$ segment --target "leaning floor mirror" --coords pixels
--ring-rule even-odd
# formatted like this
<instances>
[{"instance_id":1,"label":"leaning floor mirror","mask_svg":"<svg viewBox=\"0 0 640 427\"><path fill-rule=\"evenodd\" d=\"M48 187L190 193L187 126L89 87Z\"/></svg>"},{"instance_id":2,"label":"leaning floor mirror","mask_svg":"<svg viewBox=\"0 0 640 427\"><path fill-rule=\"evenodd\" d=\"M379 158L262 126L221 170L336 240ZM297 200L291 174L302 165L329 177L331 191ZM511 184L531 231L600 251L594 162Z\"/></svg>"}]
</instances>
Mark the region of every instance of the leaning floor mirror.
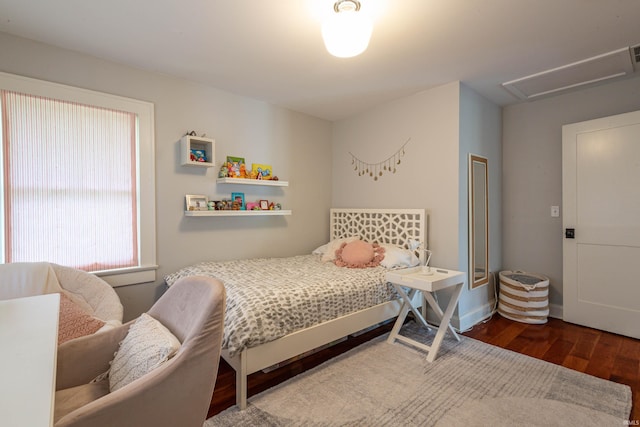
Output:
<instances>
[{"instance_id":1,"label":"leaning floor mirror","mask_svg":"<svg viewBox=\"0 0 640 427\"><path fill-rule=\"evenodd\" d=\"M469 158L469 260L469 285L471 289L484 285L489 283L489 242L488 177L488 162L487 158L470 153Z\"/></svg>"}]
</instances>

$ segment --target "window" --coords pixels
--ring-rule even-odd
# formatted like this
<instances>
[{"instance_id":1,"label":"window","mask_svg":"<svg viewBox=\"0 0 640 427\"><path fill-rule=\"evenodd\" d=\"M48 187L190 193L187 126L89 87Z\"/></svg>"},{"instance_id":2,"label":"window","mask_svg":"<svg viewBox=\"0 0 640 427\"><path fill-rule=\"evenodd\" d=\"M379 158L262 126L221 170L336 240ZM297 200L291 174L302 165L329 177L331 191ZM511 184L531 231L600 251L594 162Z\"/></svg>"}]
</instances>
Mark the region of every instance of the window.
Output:
<instances>
[{"instance_id":1,"label":"window","mask_svg":"<svg viewBox=\"0 0 640 427\"><path fill-rule=\"evenodd\" d=\"M155 280L155 204L153 136L153 104L81 89L0 73L0 105L2 148L2 262L49 261L97 273L114 286Z\"/></svg>"}]
</instances>

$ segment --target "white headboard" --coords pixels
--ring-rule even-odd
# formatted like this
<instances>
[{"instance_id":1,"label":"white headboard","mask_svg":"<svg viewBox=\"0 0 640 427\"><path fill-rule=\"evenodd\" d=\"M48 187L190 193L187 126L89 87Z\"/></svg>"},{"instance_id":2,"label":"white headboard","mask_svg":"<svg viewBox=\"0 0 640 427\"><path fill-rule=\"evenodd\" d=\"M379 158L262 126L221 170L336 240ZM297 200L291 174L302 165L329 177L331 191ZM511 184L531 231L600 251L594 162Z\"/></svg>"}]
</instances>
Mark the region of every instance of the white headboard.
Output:
<instances>
[{"instance_id":1,"label":"white headboard","mask_svg":"<svg viewBox=\"0 0 640 427\"><path fill-rule=\"evenodd\" d=\"M410 239L419 240L427 248L426 209L330 209L330 240L358 235L361 239L371 242L392 244L407 248ZM420 251L420 259L424 261L424 251Z\"/></svg>"}]
</instances>

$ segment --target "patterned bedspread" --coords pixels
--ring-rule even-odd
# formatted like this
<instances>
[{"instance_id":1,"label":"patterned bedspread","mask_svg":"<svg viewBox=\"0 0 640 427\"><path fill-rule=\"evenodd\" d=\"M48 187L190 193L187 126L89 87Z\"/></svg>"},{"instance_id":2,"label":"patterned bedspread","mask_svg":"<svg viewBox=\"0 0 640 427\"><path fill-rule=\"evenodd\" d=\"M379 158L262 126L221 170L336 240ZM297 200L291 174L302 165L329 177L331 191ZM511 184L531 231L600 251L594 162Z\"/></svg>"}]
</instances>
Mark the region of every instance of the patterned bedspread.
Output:
<instances>
[{"instance_id":1,"label":"patterned bedspread","mask_svg":"<svg viewBox=\"0 0 640 427\"><path fill-rule=\"evenodd\" d=\"M256 346L276 339L293 332L397 298L397 293L384 279L386 269L381 267L358 269L338 267L330 262L322 262L319 255L304 255L285 258L263 258L215 262L205 262L184 268L164 278L170 287L179 278L192 275L203 275L217 278L225 284L227 300L223 346L233 356L244 349Z\"/></svg>"}]
</instances>

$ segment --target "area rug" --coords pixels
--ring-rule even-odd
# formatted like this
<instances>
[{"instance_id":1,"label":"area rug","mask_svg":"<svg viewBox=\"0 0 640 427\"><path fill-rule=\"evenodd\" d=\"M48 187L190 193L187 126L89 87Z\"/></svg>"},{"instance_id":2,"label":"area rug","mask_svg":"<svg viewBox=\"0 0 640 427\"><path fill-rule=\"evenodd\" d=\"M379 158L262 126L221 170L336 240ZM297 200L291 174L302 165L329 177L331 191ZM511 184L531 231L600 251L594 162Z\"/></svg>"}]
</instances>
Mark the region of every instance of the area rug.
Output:
<instances>
[{"instance_id":1,"label":"area rug","mask_svg":"<svg viewBox=\"0 0 640 427\"><path fill-rule=\"evenodd\" d=\"M249 399L248 408L241 412L234 406L207 420L203 427L277 426L491 426L621 426L631 413L631 389L627 386L604 380L464 337L458 342L447 334L434 363L425 361L425 352L402 343L388 344L385 335L375 339ZM412 321L403 327L402 334L428 344L433 335L420 328Z\"/></svg>"}]
</instances>

